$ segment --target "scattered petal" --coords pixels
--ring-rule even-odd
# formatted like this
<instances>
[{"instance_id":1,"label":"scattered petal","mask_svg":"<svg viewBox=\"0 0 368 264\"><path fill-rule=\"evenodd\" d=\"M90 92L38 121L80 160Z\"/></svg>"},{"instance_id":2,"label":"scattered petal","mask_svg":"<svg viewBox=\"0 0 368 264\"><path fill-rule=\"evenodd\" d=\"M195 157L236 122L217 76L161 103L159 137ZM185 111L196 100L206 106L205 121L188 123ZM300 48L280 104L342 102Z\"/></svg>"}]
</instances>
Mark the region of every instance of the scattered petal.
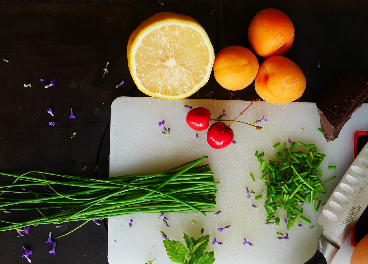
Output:
<instances>
[{"instance_id":1,"label":"scattered petal","mask_svg":"<svg viewBox=\"0 0 368 264\"><path fill-rule=\"evenodd\" d=\"M249 190L246 186L247 198L250 199L251 197L249 191Z\"/></svg>"},{"instance_id":2,"label":"scattered petal","mask_svg":"<svg viewBox=\"0 0 368 264\"><path fill-rule=\"evenodd\" d=\"M8 213L7 214L11 213L11 211L5 210L4 213Z\"/></svg>"},{"instance_id":3,"label":"scattered petal","mask_svg":"<svg viewBox=\"0 0 368 264\"><path fill-rule=\"evenodd\" d=\"M54 226L57 228L61 228L62 226L62 224Z\"/></svg>"},{"instance_id":4,"label":"scattered petal","mask_svg":"<svg viewBox=\"0 0 368 264\"><path fill-rule=\"evenodd\" d=\"M85 165L81 170L81 171L85 171L87 167L87 165Z\"/></svg>"},{"instance_id":5,"label":"scattered petal","mask_svg":"<svg viewBox=\"0 0 368 264\"><path fill-rule=\"evenodd\" d=\"M204 230L204 228L201 229L201 234L203 234Z\"/></svg>"},{"instance_id":6,"label":"scattered petal","mask_svg":"<svg viewBox=\"0 0 368 264\"><path fill-rule=\"evenodd\" d=\"M40 79L40 82L44 82L44 79Z\"/></svg>"},{"instance_id":7,"label":"scattered petal","mask_svg":"<svg viewBox=\"0 0 368 264\"><path fill-rule=\"evenodd\" d=\"M230 96L230 100L232 100L235 95L235 93L233 93L230 91L229 90Z\"/></svg>"},{"instance_id":8,"label":"scattered petal","mask_svg":"<svg viewBox=\"0 0 368 264\"><path fill-rule=\"evenodd\" d=\"M29 234L30 227L25 227L24 226L23 231L25 234Z\"/></svg>"},{"instance_id":9,"label":"scattered petal","mask_svg":"<svg viewBox=\"0 0 368 264\"><path fill-rule=\"evenodd\" d=\"M211 94L212 96L215 92L213 90L211 91L204 96L206 99L206 97L211 98Z\"/></svg>"},{"instance_id":10,"label":"scattered petal","mask_svg":"<svg viewBox=\"0 0 368 264\"><path fill-rule=\"evenodd\" d=\"M51 231L49 234L48 240L45 242L48 244L53 244L54 243L51 239Z\"/></svg>"},{"instance_id":11,"label":"scattered petal","mask_svg":"<svg viewBox=\"0 0 368 264\"><path fill-rule=\"evenodd\" d=\"M288 220L286 219L284 219L284 223L287 224L288 222Z\"/></svg>"},{"instance_id":12,"label":"scattered petal","mask_svg":"<svg viewBox=\"0 0 368 264\"><path fill-rule=\"evenodd\" d=\"M304 130L306 129L302 128L301 131L303 133L306 131Z\"/></svg>"},{"instance_id":13,"label":"scattered petal","mask_svg":"<svg viewBox=\"0 0 368 264\"><path fill-rule=\"evenodd\" d=\"M75 116L74 116L72 108L71 109L71 113L69 117L71 119L75 119Z\"/></svg>"},{"instance_id":14,"label":"scattered petal","mask_svg":"<svg viewBox=\"0 0 368 264\"><path fill-rule=\"evenodd\" d=\"M272 222L267 222L264 224L269 225L274 225L276 223Z\"/></svg>"},{"instance_id":15,"label":"scattered petal","mask_svg":"<svg viewBox=\"0 0 368 264\"><path fill-rule=\"evenodd\" d=\"M214 239L212 243L212 244L216 244L221 245L224 243L217 241L216 237L214 237Z\"/></svg>"},{"instance_id":16,"label":"scattered petal","mask_svg":"<svg viewBox=\"0 0 368 264\"><path fill-rule=\"evenodd\" d=\"M21 256L24 257L28 260L29 263L31 263L31 258L30 260L29 255L33 254L32 253L32 251L23 246L24 251L25 251L23 255Z\"/></svg>"},{"instance_id":17,"label":"scattered petal","mask_svg":"<svg viewBox=\"0 0 368 264\"><path fill-rule=\"evenodd\" d=\"M72 136L71 137L71 138L75 137L76 133L77 132L73 132Z\"/></svg>"},{"instance_id":18,"label":"scattered petal","mask_svg":"<svg viewBox=\"0 0 368 264\"><path fill-rule=\"evenodd\" d=\"M92 220L96 225L100 225L100 221L104 220L102 219L92 219Z\"/></svg>"},{"instance_id":19,"label":"scattered petal","mask_svg":"<svg viewBox=\"0 0 368 264\"><path fill-rule=\"evenodd\" d=\"M129 225L130 229L132 227L133 219L130 219Z\"/></svg>"},{"instance_id":20,"label":"scattered petal","mask_svg":"<svg viewBox=\"0 0 368 264\"><path fill-rule=\"evenodd\" d=\"M302 224L298 224L299 227L302 227Z\"/></svg>"},{"instance_id":21,"label":"scattered petal","mask_svg":"<svg viewBox=\"0 0 368 264\"><path fill-rule=\"evenodd\" d=\"M3 57L3 61L8 63L10 61L8 60L4 58Z\"/></svg>"},{"instance_id":22,"label":"scattered petal","mask_svg":"<svg viewBox=\"0 0 368 264\"><path fill-rule=\"evenodd\" d=\"M159 126L163 128L163 129L162 133L168 136L169 138L170 136L170 128L166 128L164 124L165 124L165 120L162 120L164 121L158 123Z\"/></svg>"},{"instance_id":23,"label":"scattered petal","mask_svg":"<svg viewBox=\"0 0 368 264\"><path fill-rule=\"evenodd\" d=\"M164 213L161 213L159 217L159 218L164 217Z\"/></svg>"},{"instance_id":24,"label":"scattered petal","mask_svg":"<svg viewBox=\"0 0 368 264\"><path fill-rule=\"evenodd\" d=\"M192 110L192 106L186 105L183 106L189 109Z\"/></svg>"},{"instance_id":25,"label":"scattered petal","mask_svg":"<svg viewBox=\"0 0 368 264\"><path fill-rule=\"evenodd\" d=\"M121 81L120 83L116 85L116 88L118 88L124 84L124 81Z\"/></svg>"},{"instance_id":26,"label":"scattered petal","mask_svg":"<svg viewBox=\"0 0 368 264\"><path fill-rule=\"evenodd\" d=\"M164 3L160 0L158 0L159 4L164 5Z\"/></svg>"},{"instance_id":27,"label":"scattered petal","mask_svg":"<svg viewBox=\"0 0 368 264\"><path fill-rule=\"evenodd\" d=\"M52 116L54 116L53 112L51 108L50 107L47 111L47 113L48 113Z\"/></svg>"},{"instance_id":28,"label":"scattered petal","mask_svg":"<svg viewBox=\"0 0 368 264\"><path fill-rule=\"evenodd\" d=\"M191 223L193 224L195 224L198 223L194 220L193 219Z\"/></svg>"},{"instance_id":29,"label":"scattered petal","mask_svg":"<svg viewBox=\"0 0 368 264\"><path fill-rule=\"evenodd\" d=\"M210 15L213 15L215 10L213 8L210 13Z\"/></svg>"},{"instance_id":30,"label":"scattered petal","mask_svg":"<svg viewBox=\"0 0 368 264\"><path fill-rule=\"evenodd\" d=\"M246 238L244 238L244 240L243 245L249 244L247 245L252 246L253 246L253 244L249 242L248 242Z\"/></svg>"},{"instance_id":31,"label":"scattered petal","mask_svg":"<svg viewBox=\"0 0 368 264\"><path fill-rule=\"evenodd\" d=\"M226 226L222 228L218 228L218 231L222 232L223 230L227 229L232 225L227 225L229 226Z\"/></svg>"},{"instance_id":32,"label":"scattered petal","mask_svg":"<svg viewBox=\"0 0 368 264\"><path fill-rule=\"evenodd\" d=\"M278 240L287 240L288 242L289 238L287 232L286 235L281 237L277 237Z\"/></svg>"},{"instance_id":33,"label":"scattered petal","mask_svg":"<svg viewBox=\"0 0 368 264\"><path fill-rule=\"evenodd\" d=\"M234 140L233 139L232 144L236 145L236 141Z\"/></svg>"},{"instance_id":34,"label":"scattered petal","mask_svg":"<svg viewBox=\"0 0 368 264\"><path fill-rule=\"evenodd\" d=\"M223 110L223 113L216 119L221 119L223 117L227 117L226 112L225 114L225 110Z\"/></svg>"},{"instance_id":35,"label":"scattered petal","mask_svg":"<svg viewBox=\"0 0 368 264\"><path fill-rule=\"evenodd\" d=\"M16 229L17 233L21 236L24 236L23 231L22 229Z\"/></svg>"},{"instance_id":36,"label":"scattered petal","mask_svg":"<svg viewBox=\"0 0 368 264\"><path fill-rule=\"evenodd\" d=\"M56 251L55 253L56 246L56 242L53 243L53 247L49 252L49 254L55 255Z\"/></svg>"},{"instance_id":37,"label":"scattered petal","mask_svg":"<svg viewBox=\"0 0 368 264\"><path fill-rule=\"evenodd\" d=\"M320 68L321 67L320 62L319 60L317 64L318 68Z\"/></svg>"},{"instance_id":38,"label":"scattered petal","mask_svg":"<svg viewBox=\"0 0 368 264\"><path fill-rule=\"evenodd\" d=\"M50 84L46 85L45 88L49 88L50 87L55 86L55 80L53 79L52 78Z\"/></svg>"},{"instance_id":39,"label":"scattered petal","mask_svg":"<svg viewBox=\"0 0 368 264\"><path fill-rule=\"evenodd\" d=\"M160 231L161 234L164 240L170 240L163 231Z\"/></svg>"},{"instance_id":40,"label":"scattered petal","mask_svg":"<svg viewBox=\"0 0 368 264\"><path fill-rule=\"evenodd\" d=\"M252 207L258 209L253 203L252 206Z\"/></svg>"},{"instance_id":41,"label":"scattered petal","mask_svg":"<svg viewBox=\"0 0 368 264\"><path fill-rule=\"evenodd\" d=\"M147 263L144 264L152 264L154 260L155 262L156 259L157 258L153 259L152 261L148 261Z\"/></svg>"},{"instance_id":42,"label":"scattered petal","mask_svg":"<svg viewBox=\"0 0 368 264\"><path fill-rule=\"evenodd\" d=\"M31 83L26 84L28 83L24 83L24 88L31 87Z\"/></svg>"},{"instance_id":43,"label":"scattered petal","mask_svg":"<svg viewBox=\"0 0 368 264\"><path fill-rule=\"evenodd\" d=\"M222 212L220 211L218 211L214 214L217 215L218 215Z\"/></svg>"},{"instance_id":44,"label":"scattered petal","mask_svg":"<svg viewBox=\"0 0 368 264\"><path fill-rule=\"evenodd\" d=\"M49 122L48 125L51 126L55 126L55 122Z\"/></svg>"},{"instance_id":45,"label":"scattered petal","mask_svg":"<svg viewBox=\"0 0 368 264\"><path fill-rule=\"evenodd\" d=\"M288 144L292 145L290 144L292 143L290 139L288 138L287 142L288 140Z\"/></svg>"}]
</instances>

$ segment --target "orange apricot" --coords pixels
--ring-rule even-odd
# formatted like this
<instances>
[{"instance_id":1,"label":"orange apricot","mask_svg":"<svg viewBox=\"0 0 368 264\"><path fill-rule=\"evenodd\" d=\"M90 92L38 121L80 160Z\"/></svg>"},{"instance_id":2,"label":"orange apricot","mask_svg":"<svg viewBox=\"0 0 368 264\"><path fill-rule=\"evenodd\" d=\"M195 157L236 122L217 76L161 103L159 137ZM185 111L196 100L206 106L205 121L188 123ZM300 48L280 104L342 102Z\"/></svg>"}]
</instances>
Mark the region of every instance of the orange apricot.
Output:
<instances>
[{"instance_id":1,"label":"orange apricot","mask_svg":"<svg viewBox=\"0 0 368 264\"><path fill-rule=\"evenodd\" d=\"M248 39L254 51L260 56L266 58L277 55L282 55L288 51L292 45L294 40L295 32L293 24L289 17L286 14L279 10L271 8L265 9L256 14L252 20L248 28Z\"/></svg>"},{"instance_id":2,"label":"orange apricot","mask_svg":"<svg viewBox=\"0 0 368 264\"><path fill-rule=\"evenodd\" d=\"M259 68L259 64L257 59L255 55L248 49L244 47L238 46L228 46L220 51L215 57L213 68L214 72L214 76L216 80L220 85L226 89L231 90L240 90L245 88L251 84L254 80L257 74Z\"/></svg>"},{"instance_id":3,"label":"orange apricot","mask_svg":"<svg viewBox=\"0 0 368 264\"><path fill-rule=\"evenodd\" d=\"M281 56L274 56L267 59L260 65L258 73L255 80L255 89L258 95L264 100L270 103L277 105L285 104L293 101L299 98L304 92L306 85L306 79L302 71L299 66L289 59Z\"/></svg>"}]
</instances>

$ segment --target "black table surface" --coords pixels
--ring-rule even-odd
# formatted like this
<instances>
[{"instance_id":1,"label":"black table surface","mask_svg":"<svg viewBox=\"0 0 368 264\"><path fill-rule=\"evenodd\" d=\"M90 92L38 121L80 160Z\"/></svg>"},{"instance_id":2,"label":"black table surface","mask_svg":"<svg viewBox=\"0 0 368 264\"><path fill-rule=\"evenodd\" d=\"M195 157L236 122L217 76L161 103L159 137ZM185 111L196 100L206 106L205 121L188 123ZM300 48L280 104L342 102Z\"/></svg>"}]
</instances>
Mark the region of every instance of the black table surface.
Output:
<instances>
[{"instance_id":1,"label":"black table surface","mask_svg":"<svg viewBox=\"0 0 368 264\"><path fill-rule=\"evenodd\" d=\"M0 1L0 81L0 171L18 174L34 170L96 178L108 178L110 106L113 100L121 96L145 97L135 86L127 67L126 46L131 32L145 19L158 12L167 11L189 15L198 21L208 33L216 52L229 45L239 45L251 49L247 37L247 28L254 15L261 10L270 7L280 9L290 17L295 26L295 41L290 50L284 55L300 66L307 78L307 87L300 101L314 102L332 79L342 70L351 70L368 81L368 33L368 2L363 0L303 0L295 1L247 0L188 0L102 1ZM107 263L107 219L100 226L90 222L69 235L57 240L56 256L48 254L51 245L45 244L50 231L53 237L64 234L78 226L80 222L66 223L60 228L50 225L30 226L30 234L20 237L16 231L0 232L0 263L25 263L22 246L32 249L32 263ZM207 85L191 98L203 98L211 90L215 91L213 99L229 99L229 92L219 86L212 75ZM244 100L251 100L257 97L253 84L247 88L237 92L235 97ZM55 86L45 89L45 84L50 83L51 79L55 79ZM103 78L103 70L109 61L107 74ZM76 118L69 119L71 107ZM0 219L9 217L1 210ZM53 109L54 117L47 113L48 108ZM115 88L121 81L125 82L121 87ZM24 87L24 83L31 83L32 87ZM50 126L48 122L55 122L55 126ZM260 63L265 59L258 57Z\"/></svg>"}]
</instances>

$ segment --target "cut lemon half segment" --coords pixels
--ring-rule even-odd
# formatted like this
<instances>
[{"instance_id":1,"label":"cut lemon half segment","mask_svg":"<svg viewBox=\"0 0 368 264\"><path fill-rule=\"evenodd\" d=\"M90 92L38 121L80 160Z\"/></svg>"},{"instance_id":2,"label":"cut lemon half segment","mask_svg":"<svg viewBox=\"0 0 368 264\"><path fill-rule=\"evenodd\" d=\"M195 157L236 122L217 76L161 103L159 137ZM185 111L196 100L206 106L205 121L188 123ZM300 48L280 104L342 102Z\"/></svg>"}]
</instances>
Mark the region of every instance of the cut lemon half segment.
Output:
<instances>
[{"instance_id":1,"label":"cut lemon half segment","mask_svg":"<svg viewBox=\"0 0 368 264\"><path fill-rule=\"evenodd\" d=\"M186 98L196 92L207 83L210 77L215 57L213 47L209 38L202 26L191 17L168 12L158 13L144 21L131 35L128 42L127 51L128 64L131 75L137 87L144 93L150 96L173 100Z\"/></svg>"}]
</instances>

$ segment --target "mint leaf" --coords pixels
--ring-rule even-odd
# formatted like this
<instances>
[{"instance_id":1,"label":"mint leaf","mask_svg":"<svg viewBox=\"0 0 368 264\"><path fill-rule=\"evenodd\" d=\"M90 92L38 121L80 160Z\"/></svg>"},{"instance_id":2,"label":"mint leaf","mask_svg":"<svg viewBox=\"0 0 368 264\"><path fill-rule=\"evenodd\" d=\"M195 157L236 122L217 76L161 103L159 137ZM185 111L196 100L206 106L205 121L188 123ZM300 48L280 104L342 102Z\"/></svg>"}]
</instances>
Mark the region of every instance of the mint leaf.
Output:
<instances>
[{"instance_id":1,"label":"mint leaf","mask_svg":"<svg viewBox=\"0 0 368 264\"><path fill-rule=\"evenodd\" d=\"M207 247L207 246L209 242L209 235L205 236L204 236L195 241L196 244L194 245L192 250L191 253L193 256L197 256L203 254L203 253Z\"/></svg>"},{"instance_id":2,"label":"mint leaf","mask_svg":"<svg viewBox=\"0 0 368 264\"><path fill-rule=\"evenodd\" d=\"M185 259L185 256L191 257L190 256L185 246L181 243L177 241L169 240L164 240L164 245L166 249L168 255L172 262L173 261L175 263L183 263Z\"/></svg>"},{"instance_id":3,"label":"mint leaf","mask_svg":"<svg viewBox=\"0 0 368 264\"><path fill-rule=\"evenodd\" d=\"M184 233L184 239L186 243L187 247L189 250L190 254L192 253L192 249L194 244L192 238L191 238L187 235Z\"/></svg>"},{"instance_id":4,"label":"mint leaf","mask_svg":"<svg viewBox=\"0 0 368 264\"><path fill-rule=\"evenodd\" d=\"M189 264L210 264L214 263L215 259L214 257L214 253L213 251L211 252L206 252L203 254L199 256L196 256L190 259L191 260L187 263Z\"/></svg>"}]
</instances>

